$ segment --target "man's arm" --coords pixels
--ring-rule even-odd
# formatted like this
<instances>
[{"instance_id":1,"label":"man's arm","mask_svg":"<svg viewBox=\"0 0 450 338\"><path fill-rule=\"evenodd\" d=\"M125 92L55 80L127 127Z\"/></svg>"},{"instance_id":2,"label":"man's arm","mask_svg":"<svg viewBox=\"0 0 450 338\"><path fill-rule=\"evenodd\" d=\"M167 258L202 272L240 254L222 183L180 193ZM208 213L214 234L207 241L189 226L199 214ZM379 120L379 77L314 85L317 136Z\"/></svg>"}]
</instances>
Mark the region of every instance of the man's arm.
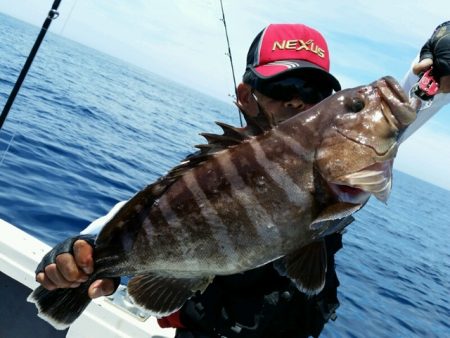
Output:
<instances>
[{"instance_id":1,"label":"man's arm","mask_svg":"<svg viewBox=\"0 0 450 338\"><path fill-rule=\"evenodd\" d=\"M439 83L439 91L433 100L433 104L429 107L419 111L417 118L408 128L402 136L400 142L402 142L419 128L444 106L450 103L450 20L438 26L433 33L430 39L425 43L416 59L413 62L410 69L403 80L403 89L408 93L411 89L419 80L419 75L433 66L433 75Z\"/></svg>"},{"instance_id":2,"label":"man's arm","mask_svg":"<svg viewBox=\"0 0 450 338\"><path fill-rule=\"evenodd\" d=\"M107 224L120 209L124 206L127 201L121 201L116 204L107 214L101 217L100 217L92 222L83 230L79 233L83 234L98 235L103 227Z\"/></svg>"}]
</instances>

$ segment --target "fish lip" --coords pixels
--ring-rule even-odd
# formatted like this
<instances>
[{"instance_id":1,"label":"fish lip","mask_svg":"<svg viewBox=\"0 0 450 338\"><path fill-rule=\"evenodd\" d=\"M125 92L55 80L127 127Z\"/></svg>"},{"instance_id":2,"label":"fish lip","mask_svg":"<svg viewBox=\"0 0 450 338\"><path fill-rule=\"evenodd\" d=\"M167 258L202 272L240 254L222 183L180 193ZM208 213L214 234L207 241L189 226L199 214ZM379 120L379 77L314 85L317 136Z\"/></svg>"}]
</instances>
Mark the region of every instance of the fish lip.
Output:
<instances>
[{"instance_id":1,"label":"fish lip","mask_svg":"<svg viewBox=\"0 0 450 338\"><path fill-rule=\"evenodd\" d=\"M415 119L417 110L411 102L396 80L390 77L384 77L380 83L376 87L376 88L381 100L382 111L391 126L395 126L398 131L402 130L412 123ZM391 92L394 100L390 96L387 91Z\"/></svg>"},{"instance_id":2,"label":"fish lip","mask_svg":"<svg viewBox=\"0 0 450 338\"><path fill-rule=\"evenodd\" d=\"M379 200L385 203L389 196L392 185L392 160L387 160L382 162L377 162L356 172L338 178L329 184L331 189L338 197L341 201L354 203L355 200L367 199L372 194Z\"/></svg>"},{"instance_id":3,"label":"fish lip","mask_svg":"<svg viewBox=\"0 0 450 338\"><path fill-rule=\"evenodd\" d=\"M393 113L392 108L389 104L389 102L384 95L380 89L380 95L381 99L380 102L381 106L381 110L386 119L388 123L397 134L400 130L401 126L400 122Z\"/></svg>"}]
</instances>

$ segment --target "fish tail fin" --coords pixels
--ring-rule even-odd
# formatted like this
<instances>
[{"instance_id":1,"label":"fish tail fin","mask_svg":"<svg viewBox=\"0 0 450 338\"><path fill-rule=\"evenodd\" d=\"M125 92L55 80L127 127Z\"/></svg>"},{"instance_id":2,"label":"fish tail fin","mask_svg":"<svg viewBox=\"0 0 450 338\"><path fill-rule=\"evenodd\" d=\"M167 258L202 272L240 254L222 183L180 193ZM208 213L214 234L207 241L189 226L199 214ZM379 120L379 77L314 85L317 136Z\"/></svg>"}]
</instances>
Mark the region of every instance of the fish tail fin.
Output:
<instances>
[{"instance_id":1,"label":"fish tail fin","mask_svg":"<svg viewBox=\"0 0 450 338\"><path fill-rule=\"evenodd\" d=\"M78 288L71 288L57 289L50 291L41 286L35 289L30 295L27 300L32 303L34 303L38 309L38 316L48 322L58 330L63 330L70 326L80 315L88 305L91 300L88 295L89 282L81 284Z\"/></svg>"}]
</instances>

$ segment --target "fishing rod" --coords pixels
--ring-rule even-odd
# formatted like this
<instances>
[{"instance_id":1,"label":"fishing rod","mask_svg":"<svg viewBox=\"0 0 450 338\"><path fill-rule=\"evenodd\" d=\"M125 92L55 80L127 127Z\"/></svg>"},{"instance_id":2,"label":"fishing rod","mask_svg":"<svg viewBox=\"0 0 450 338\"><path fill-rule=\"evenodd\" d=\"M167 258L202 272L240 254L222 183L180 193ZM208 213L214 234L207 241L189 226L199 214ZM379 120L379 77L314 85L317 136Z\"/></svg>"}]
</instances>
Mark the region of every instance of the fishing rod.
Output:
<instances>
[{"instance_id":1,"label":"fishing rod","mask_svg":"<svg viewBox=\"0 0 450 338\"><path fill-rule=\"evenodd\" d=\"M228 52L226 54L229 58L230 62L232 75L233 79L235 93L236 101L238 96L237 89L237 87L234 68L231 50L228 33L225 16L222 0L220 0L221 9L222 15L222 19L220 19L223 23L225 31L226 39L228 48ZM242 118L242 114L240 110L238 110L239 114L239 118L241 127L243 126Z\"/></svg>"},{"instance_id":2,"label":"fishing rod","mask_svg":"<svg viewBox=\"0 0 450 338\"><path fill-rule=\"evenodd\" d=\"M25 63L13 88L4 107L0 116L0 131L20 88L27 74L30 67L39 48L41 43L45 36L47 31L50 26L51 22L59 16L59 14L57 10L60 4L61 0L55 0L49 12L47 17L44 22L40 32L35 42Z\"/></svg>"}]
</instances>

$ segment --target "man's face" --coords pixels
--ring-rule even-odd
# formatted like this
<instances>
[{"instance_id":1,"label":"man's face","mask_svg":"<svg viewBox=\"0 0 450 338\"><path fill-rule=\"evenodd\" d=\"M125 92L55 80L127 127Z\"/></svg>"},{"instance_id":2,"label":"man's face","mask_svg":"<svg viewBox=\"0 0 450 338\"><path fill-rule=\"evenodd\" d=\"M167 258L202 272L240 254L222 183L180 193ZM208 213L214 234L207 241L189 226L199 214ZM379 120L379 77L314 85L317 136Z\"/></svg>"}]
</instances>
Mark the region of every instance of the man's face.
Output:
<instances>
[{"instance_id":1,"label":"man's face","mask_svg":"<svg viewBox=\"0 0 450 338\"><path fill-rule=\"evenodd\" d=\"M272 98L254 90L252 94L260 109L261 109L267 114L273 117L275 123L277 124L299 113L308 109L315 105L312 103L305 103L298 95L293 97L289 100L284 101L282 100Z\"/></svg>"},{"instance_id":2,"label":"man's face","mask_svg":"<svg viewBox=\"0 0 450 338\"><path fill-rule=\"evenodd\" d=\"M270 116L276 124L277 124L293 116L310 108L331 94L332 90L316 80L303 78L296 76L290 76L290 77L273 80L262 80L255 84L256 88L252 88L251 93L259 109L263 111L266 116Z\"/></svg>"}]
</instances>

